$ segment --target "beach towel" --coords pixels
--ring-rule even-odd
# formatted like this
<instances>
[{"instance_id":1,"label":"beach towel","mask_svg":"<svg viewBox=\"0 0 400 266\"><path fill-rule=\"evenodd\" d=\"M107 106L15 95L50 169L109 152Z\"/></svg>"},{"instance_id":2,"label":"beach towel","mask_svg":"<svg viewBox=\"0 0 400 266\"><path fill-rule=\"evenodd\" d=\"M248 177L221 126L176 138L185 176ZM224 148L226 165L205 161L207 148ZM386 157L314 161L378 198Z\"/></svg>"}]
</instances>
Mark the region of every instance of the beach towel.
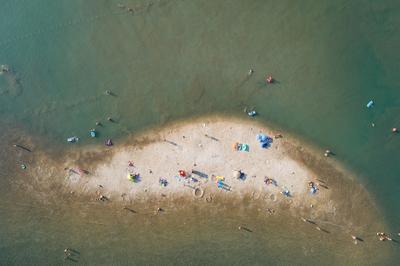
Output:
<instances>
[{"instance_id":1,"label":"beach towel","mask_svg":"<svg viewBox=\"0 0 400 266\"><path fill-rule=\"evenodd\" d=\"M226 179L222 176L216 176L215 179L219 181L217 182L222 181Z\"/></svg>"},{"instance_id":2,"label":"beach towel","mask_svg":"<svg viewBox=\"0 0 400 266\"><path fill-rule=\"evenodd\" d=\"M240 150L243 151L244 151L248 152L249 150L249 145L247 144L241 144Z\"/></svg>"}]
</instances>

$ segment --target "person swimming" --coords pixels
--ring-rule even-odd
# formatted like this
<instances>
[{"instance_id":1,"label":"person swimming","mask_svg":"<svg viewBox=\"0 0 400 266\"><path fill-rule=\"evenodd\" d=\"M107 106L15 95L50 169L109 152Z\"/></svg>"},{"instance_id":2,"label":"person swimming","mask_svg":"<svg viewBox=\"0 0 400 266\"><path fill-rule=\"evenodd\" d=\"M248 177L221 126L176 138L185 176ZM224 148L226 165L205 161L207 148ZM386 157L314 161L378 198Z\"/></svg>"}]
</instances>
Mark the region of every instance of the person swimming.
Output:
<instances>
[{"instance_id":1,"label":"person swimming","mask_svg":"<svg viewBox=\"0 0 400 266\"><path fill-rule=\"evenodd\" d=\"M72 253L71 249L67 247L67 248L64 249L64 260L69 259L71 258L72 254Z\"/></svg>"},{"instance_id":2,"label":"person swimming","mask_svg":"<svg viewBox=\"0 0 400 266\"><path fill-rule=\"evenodd\" d=\"M376 235L377 235L379 240L381 241L385 241L387 240L392 241L392 237L391 239L386 233L382 232L377 232Z\"/></svg>"},{"instance_id":3,"label":"person swimming","mask_svg":"<svg viewBox=\"0 0 400 266\"><path fill-rule=\"evenodd\" d=\"M359 238L353 235L351 235L351 237L354 241L354 244L358 244L358 242Z\"/></svg>"},{"instance_id":4,"label":"person swimming","mask_svg":"<svg viewBox=\"0 0 400 266\"><path fill-rule=\"evenodd\" d=\"M8 66L6 65L0 65L0 74L4 73L8 73L10 71Z\"/></svg>"}]
</instances>

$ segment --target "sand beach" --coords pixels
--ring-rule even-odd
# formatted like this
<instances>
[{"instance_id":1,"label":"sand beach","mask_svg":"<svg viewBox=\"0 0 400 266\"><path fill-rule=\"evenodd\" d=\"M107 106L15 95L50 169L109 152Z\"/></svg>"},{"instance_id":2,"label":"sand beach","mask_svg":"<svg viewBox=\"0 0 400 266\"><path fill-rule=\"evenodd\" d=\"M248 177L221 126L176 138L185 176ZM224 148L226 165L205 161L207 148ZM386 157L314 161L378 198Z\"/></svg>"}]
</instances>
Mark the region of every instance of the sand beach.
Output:
<instances>
[{"instance_id":1,"label":"sand beach","mask_svg":"<svg viewBox=\"0 0 400 266\"><path fill-rule=\"evenodd\" d=\"M262 222L268 224L268 235L280 241L278 235L291 232L295 235L300 234L304 241L315 242L316 237L326 242L324 248L334 245L345 253L345 246L361 243L364 248L356 252L355 259L376 248L377 243L376 232L387 231L372 197L356 179L336 161L335 156L324 157L325 150L316 148L290 134L265 125L252 118L242 118L213 115L178 121L142 131L114 141L112 146L70 144L69 149L62 154L54 154L34 144L39 140L32 137L21 136L13 140L29 148L30 152L18 147L10 147L10 152L15 153L20 161L26 162L27 169L21 170L23 174L15 176L10 184L11 190L22 194L39 206L53 206L48 217L56 210L62 211L63 223L69 226L71 217L81 214L84 223L94 226L95 232L108 224L109 214L134 223L147 223L146 230L157 230L166 226L173 217L199 223L193 229L206 226L201 224L203 217L233 216L228 218L231 230L260 231ZM269 145L262 147L258 137L261 133L269 138ZM156 227L151 226L153 219L161 219ZM384 256L389 250L383 250L379 256ZM361 240L352 240L353 235ZM245 145L243 151L238 145ZM13 162L18 159L9 157ZM30 206L30 202L21 206ZM242 215L250 215L246 219Z\"/></svg>"},{"instance_id":2,"label":"sand beach","mask_svg":"<svg viewBox=\"0 0 400 266\"><path fill-rule=\"evenodd\" d=\"M199 121L189 123L185 123L162 129L156 133L150 132L146 137L152 139L151 143L143 146L127 145L120 147L116 146L112 148L114 153L110 159L98 165L88 174L82 174L78 171L69 171L65 181L67 186L79 193L93 194L101 188L102 194L113 200L121 200L120 195L133 200L139 200L148 197L166 195L170 197L185 195L191 197L194 189L199 188L206 194L213 193L232 194L238 197L243 197L248 194L258 194L264 192L270 192L274 201L287 198L292 200L294 204L299 204L309 193L308 182L316 181L318 177L304 166L288 156L284 138L275 138L279 133L275 133L254 123L242 121L219 121L209 122L206 118L204 123ZM262 148L256 138L256 134L264 134L271 137L270 147ZM233 147L237 143L248 144L248 151L237 150ZM67 168L74 169L85 168L69 162ZM225 188L218 189L217 180L222 178ZM318 197L326 197L330 190L314 194ZM137 174L137 180L129 180L129 173ZM159 178L167 180L167 186L160 186ZM291 196L287 197L279 194L284 190L288 190ZM268 185L264 182L266 178L270 178L273 183ZM180 169L184 171L186 176L179 176ZM235 171L241 171L240 178Z\"/></svg>"},{"instance_id":3,"label":"sand beach","mask_svg":"<svg viewBox=\"0 0 400 266\"><path fill-rule=\"evenodd\" d=\"M178 122L161 127L148 130L132 136L109 147L97 147L85 152L72 150L63 160L63 164L56 163L58 171L64 173L59 179L65 193L88 198L92 201L104 201L122 205L156 204L159 200L209 203L213 201L227 202L262 201L267 209L281 208L298 217L330 219L334 221L348 222L354 226L363 217L371 218L377 213L368 195L361 185L356 183L351 175L339 167L333 157L324 157L323 152L301 144L298 140L284 133L272 130L252 119L242 119L219 116L213 116ZM363 208L368 203L366 209L359 217L355 217L347 207L349 201ZM263 148L257 137L260 133L269 137L269 146ZM237 144L245 144L247 150L234 149Z\"/></svg>"}]
</instances>

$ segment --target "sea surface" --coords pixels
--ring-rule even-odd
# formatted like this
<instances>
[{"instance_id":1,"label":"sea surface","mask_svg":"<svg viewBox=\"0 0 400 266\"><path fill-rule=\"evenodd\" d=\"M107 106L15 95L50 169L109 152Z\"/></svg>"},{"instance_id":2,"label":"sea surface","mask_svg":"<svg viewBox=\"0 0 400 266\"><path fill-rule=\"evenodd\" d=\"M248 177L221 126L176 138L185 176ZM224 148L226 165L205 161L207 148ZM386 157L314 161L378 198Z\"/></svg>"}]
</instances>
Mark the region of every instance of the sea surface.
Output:
<instances>
[{"instance_id":1,"label":"sea surface","mask_svg":"<svg viewBox=\"0 0 400 266\"><path fill-rule=\"evenodd\" d=\"M255 119L273 125L321 148L333 150L337 160L354 173L370 193L392 233L400 232L400 134L391 134L392 127L400 128L400 2L395 0L367 1L336 1L192 0L0 0L0 63L10 66L10 72L0 75L0 128L2 132L18 128L46 142L46 149L62 152L67 147L66 137L76 136L80 138L77 149L89 144L103 145L105 138L112 138L116 144L127 134L179 119L217 113L245 117L244 108L255 108L259 114ZM112 208L102 210L54 201L45 206L29 203L29 197L7 192L7 185L14 172L21 171L18 161L0 170L0 265L55 265L63 262L62 251L65 246L74 246L81 252L77 264L165 264L184 265L231 264L235 265L296 264L369 264L368 258L349 259L340 243L335 241L320 245L321 239L313 239L301 230L295 232L275 229L266 225L265 219L254 218L253 225L265 234L238 234L234 220L252 216L242 211L235 217L224 210L220 215L201 212L178 216L168 215L148 221L130 221L125 214L119 219L112 219ZM96 121L100 121L99 138L91 139L87 132L95 126ZM97 217L99 225L86 224L88 216ZM396 265L400 255L394 256L383 263ZM267 74L271 74L276 82L267 85L264 80ZM0 146L13 144L7 139L2 139ZM132 8L134 12L118 7L119 3ZM369 100L376 102L372 108L365 108ZM272 232L278 230L280 238ZM400 254L400 244L395 249ZM106 121L109 116L114 122Z\"/></svg>"}]
</instances>

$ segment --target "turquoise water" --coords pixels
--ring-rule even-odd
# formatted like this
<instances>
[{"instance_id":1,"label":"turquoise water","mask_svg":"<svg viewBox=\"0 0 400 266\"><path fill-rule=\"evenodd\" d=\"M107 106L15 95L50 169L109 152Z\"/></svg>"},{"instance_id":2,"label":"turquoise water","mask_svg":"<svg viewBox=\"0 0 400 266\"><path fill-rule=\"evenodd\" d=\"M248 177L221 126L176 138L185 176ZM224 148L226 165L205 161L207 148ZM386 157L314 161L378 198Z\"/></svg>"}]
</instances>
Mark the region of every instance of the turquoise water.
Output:
<instances>
[{"instance_id":1,"label":"turquoise water","mask_svg":"<svg viewBox=\"0 0 400 266\"><path fill-rule=\"evenodd\" d=\"M396 1L214 1L161 0L157 1L127 1L123 3L138 9L133 15L117 7L118 1L96 0L77 1L24 0L8 1L2 0L0 11L0 64L8 64L13 72L0 76L0 121L23 127L26 131L50 141L59 148L66 146L66 137L76 135L82 138L80 144L101 143L107 137L117 138L144 128L181 118L216 112L244 116L242 110L247 106L255 107L260 114L259 118L297 135L323 148L329 148L337 154L337 158L358 175L361 181L372 194L394 233L400 229L400 181L400 136L391 134L391 127L400 127L400 97L399 80L400 54L396 49L400 40L400 3ZM96 140L89 139L88 130L95 127L95 121L101 121L104 126L99 128L100 138ZM266 73L273 75L277 82L267 86L263 81ZM376 102L374 108L368 109L364 106L371 98ZM109 89L116 95L108 97L104 92ZM246 76L250 68L256 70L251 77ZM106 117L112 117L116 123L107 122Z\"/></svg>"}]
</instances>

